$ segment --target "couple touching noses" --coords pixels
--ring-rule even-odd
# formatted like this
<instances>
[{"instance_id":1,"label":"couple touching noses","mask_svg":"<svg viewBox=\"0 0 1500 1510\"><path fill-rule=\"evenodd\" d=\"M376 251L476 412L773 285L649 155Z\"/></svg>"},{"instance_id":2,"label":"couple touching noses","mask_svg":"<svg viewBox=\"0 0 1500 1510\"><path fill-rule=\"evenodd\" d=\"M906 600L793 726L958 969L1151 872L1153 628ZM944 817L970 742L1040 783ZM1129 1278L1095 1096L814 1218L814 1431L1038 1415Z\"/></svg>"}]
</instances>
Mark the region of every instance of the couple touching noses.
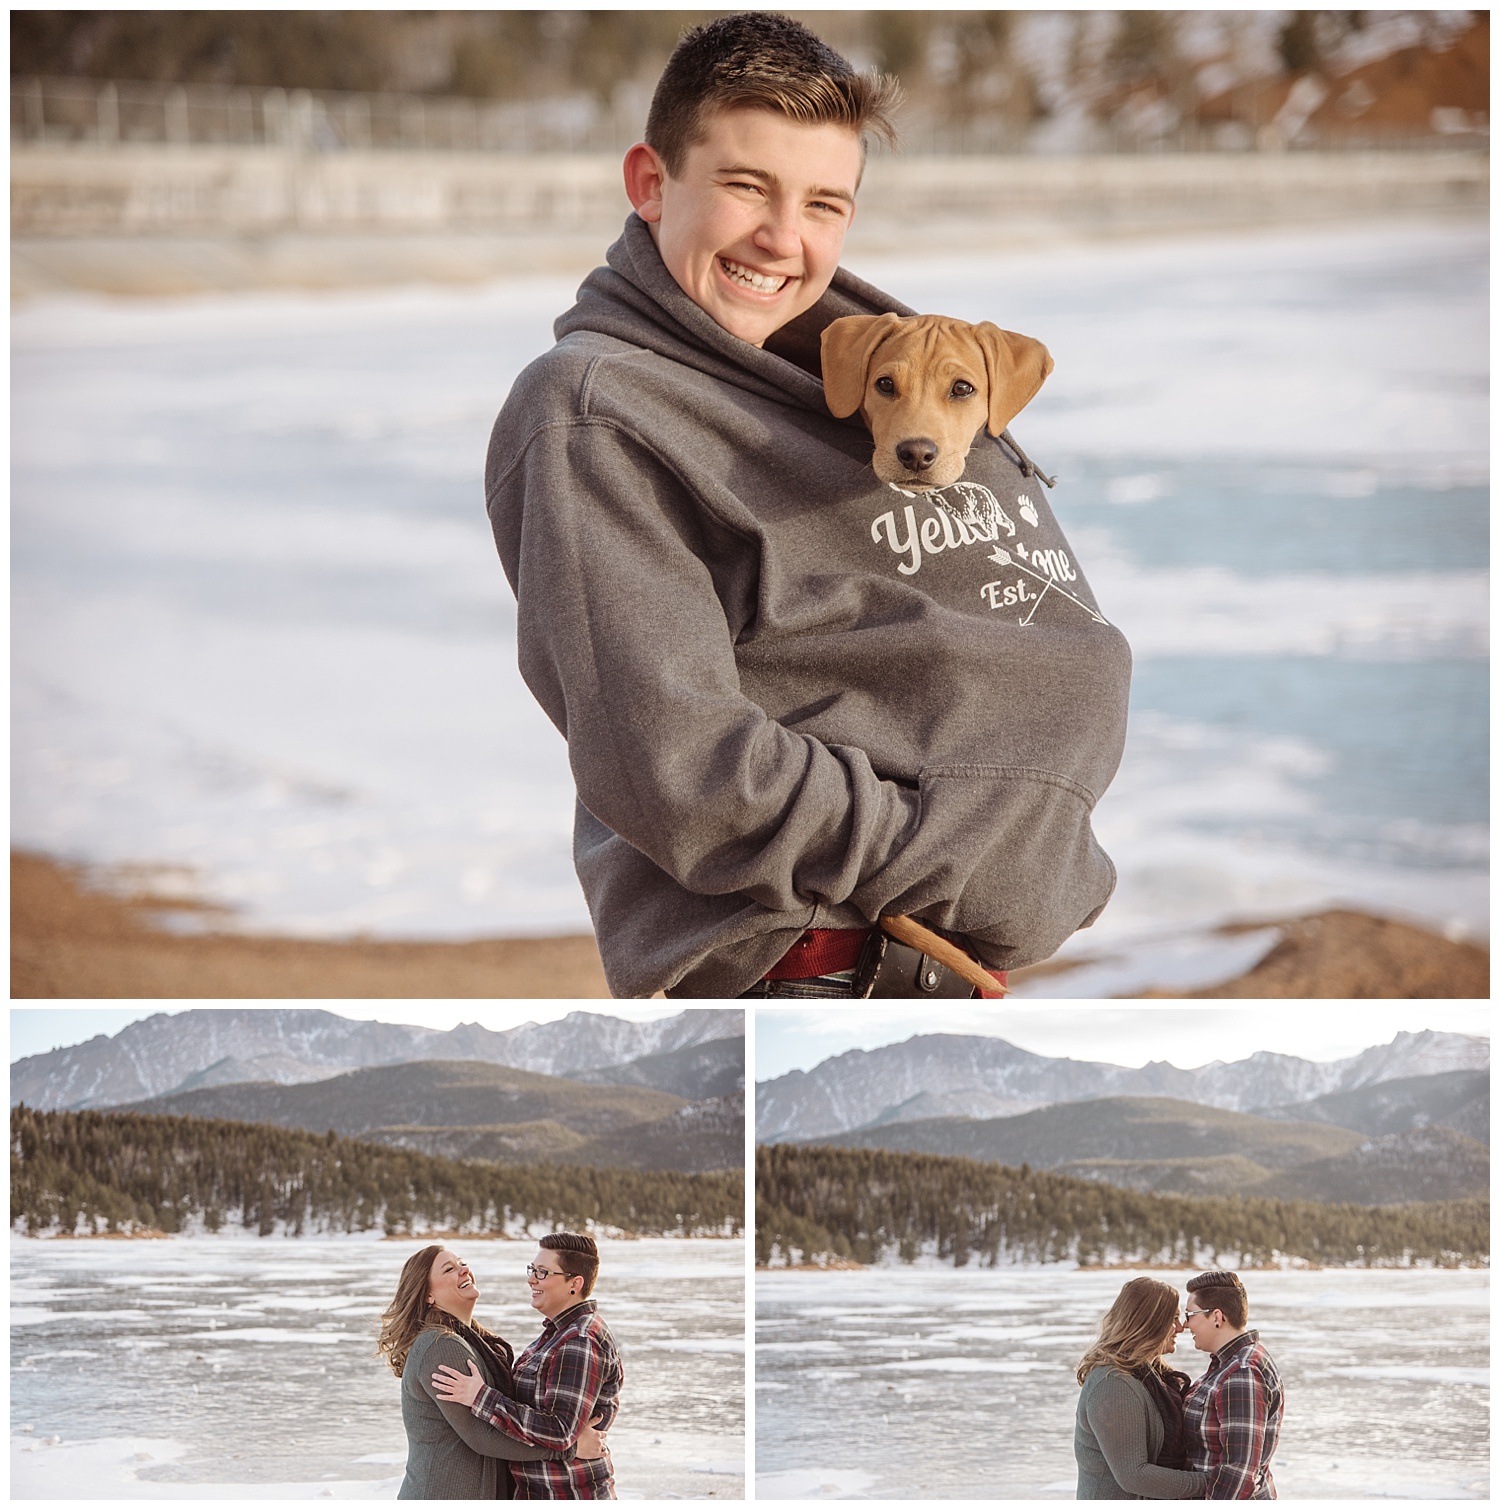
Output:
<instances>
[{"instance_id":1,"label":"couple touching noses","mask_svg":"<svg viewBox=\"0 0 1500 1510\"><path fill-rule=\"evenodd\" d=\"M1079 1471L1077 1498L1268 1499L1277 1497L1269 1466L1277 1445L1284 1394L1277 1366L1248 1325L1248 1297L1237 1273L1211 1270L1187 1281L1187 1305L1180 1315L1174 1287L1146 1276L1129 1281L1101 1322L1098 1338L1078 1365L1079 1401L1074 1445ZM1197 1349L1212 1354L1207 1371L1195 1382L1166 1362L1185 1330Z\"/></svg>"},{"instance_id":2,"label":"couple touching noses","mask_svg":"<svg viewBox=\"0 0 1500 1510\"><path fill-rule=\"evenodd\" d=\"M545 1236L526 1270L532 1305L544 1318L540 1335L516 1358L507 1341L472 1320L480 1292L471 1268L452 1252L436 1244L413 1254L402 1268L395 1299L385 1313L378 1347L402 1382L402 1414L408 1440L407 1470L397 1498L614 1498L613 1470L603 1437L615 1417L623 1370L612 1338L590 1297L600 1264L594 1240L576 1233Z\"/></svg>"}]
</instances>

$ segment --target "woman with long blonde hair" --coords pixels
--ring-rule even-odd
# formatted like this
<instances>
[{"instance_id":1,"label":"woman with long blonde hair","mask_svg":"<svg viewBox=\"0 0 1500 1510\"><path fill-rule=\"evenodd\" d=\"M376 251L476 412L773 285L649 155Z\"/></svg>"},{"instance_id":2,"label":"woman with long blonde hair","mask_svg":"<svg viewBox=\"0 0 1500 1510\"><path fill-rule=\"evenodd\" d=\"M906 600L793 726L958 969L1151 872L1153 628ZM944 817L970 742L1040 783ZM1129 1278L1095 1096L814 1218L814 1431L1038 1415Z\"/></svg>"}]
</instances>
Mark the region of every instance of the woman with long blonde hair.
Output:
<instances>
[{"instance_id":1,"label":"woman with long blonde hair","mask_svg":"<svg viewBox=\"0 0 1500 1510\"><path fill-rule=\"evenodd\" d=\"M429 1381L436 1367L445 1363L465 1373L471 1360L490 1386L506 1394L513 1394L512 1350L503 1339L472 1321L480 1291L469 1267L452 1252L435 1243L411 1255L402 1268L394 1299L383 1315L377 1347L401 1382L402 1417L408 1441L406 1472L398 1499L491 1499L512 1497L513 1481L507 1463L602 1455L602 1439L588 1426L570 1454L535 1446L475 1418L467 1408L436 1396Z\"/></svg>"},{"instance_id":2,"label":"woman with long blonde hair","mask_svg":"<svg viewBox=\"0 0 1500 1510\"><path fill-rule=\"evenodd\" d=\"M1127 1282L1101 1322L1098 1335L1076 1368L1081 1388L1074 1443L1079 1473L1077 1499L1183 1499L1204 1497L1208 1481L1203 1474L1188 1470L1184 1433L1184 1397L1189 1377L1165 1364L1182 1328L1177 1291L1162 1281L1143 1276Z\"/></svg>"}]
</instances>

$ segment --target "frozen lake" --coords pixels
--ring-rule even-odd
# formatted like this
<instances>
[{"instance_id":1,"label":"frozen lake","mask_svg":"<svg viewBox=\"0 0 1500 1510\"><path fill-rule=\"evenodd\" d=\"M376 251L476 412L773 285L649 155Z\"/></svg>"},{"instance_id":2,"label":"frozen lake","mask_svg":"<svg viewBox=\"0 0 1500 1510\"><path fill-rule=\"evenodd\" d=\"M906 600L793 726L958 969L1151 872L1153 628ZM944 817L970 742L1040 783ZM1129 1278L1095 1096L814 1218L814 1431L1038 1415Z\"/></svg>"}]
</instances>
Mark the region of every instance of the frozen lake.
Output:
<instances>
[{"instance_id":1,"label":"frozen lake","mask_svg":"<svg viewBox=\"0 0 1500 1510\"><path fill-rule=\"evenodd\" d=\"M965 1270L912 1268L835 1272L756 1273L756 1498L1073 1498L1077 1486L1072 1437L1078 1391L1072 1371L1128 1274L1051 1269ZM1281 1498L1489 1498L1489 1289L1487 1272L1330 1271L1247 1274L1252 1321L1282 1369L1288 1400L1273 1472ZM1196 1378L1208 1360L1183 1339L1175 1363ZM1160 1272L1179 1291L1188 1273Z\"/></svg>"},{"instance_id":2,"label":"frozen lake","mask_svg":"<svg viewBox=\"0 0 1500 1510\"><path fill-rule=\"evenodd\" d=\"M473 290L32 304L12 322L14 842L68 858L179 867L178 886L237 908L244 926L313 935L460 936L586 928L570 852L572 790L563 747L516 674L513 607L484 519L480 474L489 427L515 373L551 343L551 318L570 303L575 279L524 279ZM1192 939L1220 919L1304 911L1337 902L1404 911L1461 934L1487 929L1488 242L1483 228L1400 226L1253 235L855 267L916 307L994 321L1044 338L1058 369L1015 427L1019 440L1060 482L1051 498L1106 611L1131 638L1137 661L1126 761L1095 819L1122 876L1114 902L1075 949L1118 948L1187 929L1186 943L1150 954L1176 963L1182 988L1223 973ZM1069 994L1138 986L1127 961L1067 983Z\"/></svg>"},{"instance_id":3,"label":"frozen lake","mask_svg":"<svg viewBox=\"0 0 1500 1510\"><path fill-rule=\"evenodd\" d=\"M11 1494L13 1498L395 1498L406 1457L397 1380L373 1353L380 1313L389 1302L401 1264L421 1240L277 1239L225 1235L148 1241L52 1241L11 1238ZM627 1373L620 1414L610 1437L621 1498L744 1498L744 1244L738 1241L644 1240L603 1244L598 1299L621 1349ZM476 1316L519 1348L540 1328L523 1280L532 1244L479 1240L455 1245L473 1265L483 1293Z\"/></svg>"}]
</instances>

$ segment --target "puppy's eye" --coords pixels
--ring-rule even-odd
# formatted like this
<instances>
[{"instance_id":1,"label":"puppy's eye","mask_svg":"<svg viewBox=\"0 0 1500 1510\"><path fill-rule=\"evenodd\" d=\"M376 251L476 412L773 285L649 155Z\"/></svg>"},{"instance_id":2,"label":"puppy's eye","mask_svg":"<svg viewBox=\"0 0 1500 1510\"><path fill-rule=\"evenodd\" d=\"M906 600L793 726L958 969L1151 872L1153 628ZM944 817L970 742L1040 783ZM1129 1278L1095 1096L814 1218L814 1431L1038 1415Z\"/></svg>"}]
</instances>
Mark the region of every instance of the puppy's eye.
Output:
<instances>
[{"instance_id":1,"label":"puppy's eye","mask_svg":"<svg viewBox=\"0 0 1500 1510\"><path fill-rule=\"evenodd\" d=\"M874 382L874 387L877 392L887 396L894 396L897 391L893 379L888 376L881 376Z\"/></svg>"},{"instance_id":2,"label":"puppy's eye","mask_svg":"<svg viewBox=\"0 0 1500 1510\"><path fill-rule=\"evenodd\" d=\"M974 395L976 391L975 386L964 380L957 380L951 387L950 396L957 399L963 399Z\"/></svg>"}]
</instances>

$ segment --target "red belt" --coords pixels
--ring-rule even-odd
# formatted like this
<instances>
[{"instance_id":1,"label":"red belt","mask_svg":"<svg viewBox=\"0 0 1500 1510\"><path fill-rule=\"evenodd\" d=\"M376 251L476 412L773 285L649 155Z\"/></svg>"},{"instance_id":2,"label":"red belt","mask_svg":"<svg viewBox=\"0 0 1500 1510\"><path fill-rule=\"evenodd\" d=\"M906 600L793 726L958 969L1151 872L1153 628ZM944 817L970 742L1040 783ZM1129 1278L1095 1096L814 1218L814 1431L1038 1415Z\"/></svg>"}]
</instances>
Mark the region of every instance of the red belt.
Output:
<instances>
[{"instance_id":1,"label":"red belt","mask_svg":"<svg viewBox=\"0 0 1500 1510\"><path fill-rule=\"evenodd\" d=\"M813 929L804 933L764 978L768 980L808 979L854 969L873 929Z\"/></svg>"},{"instance_id":2,"label":"red belt","mask_svg":"<svg viewBox=\"0 0 1500 1510\"><path fill-rule=\"evenodd\" d=\"M809 979L855 969L873 929L813 929L805 932L765 976L766 981ZM998 982L1005 985L1007 972L990 970ZM991 999L998 999L1002 993L996 992Z\"/></svg>"}]
</instances>

